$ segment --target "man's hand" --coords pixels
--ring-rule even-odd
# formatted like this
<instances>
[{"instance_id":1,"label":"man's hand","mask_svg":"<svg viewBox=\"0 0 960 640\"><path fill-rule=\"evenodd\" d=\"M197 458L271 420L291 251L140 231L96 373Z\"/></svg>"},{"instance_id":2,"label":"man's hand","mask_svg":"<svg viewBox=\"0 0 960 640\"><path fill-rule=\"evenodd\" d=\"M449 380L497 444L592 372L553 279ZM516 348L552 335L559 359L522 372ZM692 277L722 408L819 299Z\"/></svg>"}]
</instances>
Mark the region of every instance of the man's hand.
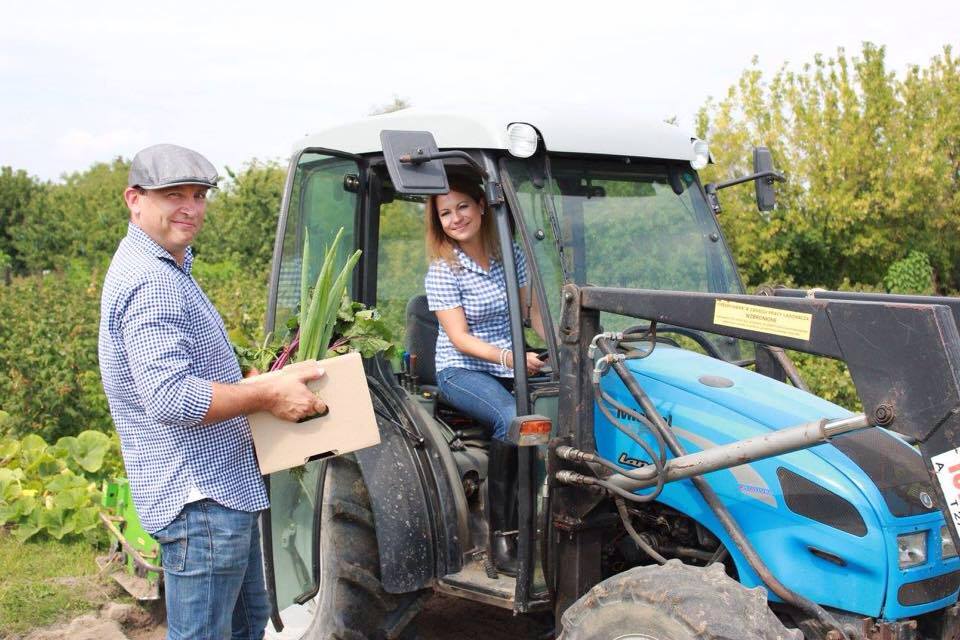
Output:
<instances>
[{"instance_id":1,"label":"man's hand","mask_svg":"<svg viewBox=\"0 0 960 640\"><path fill-rule=\"evenodd\" d=\"M312 391L307 386L307 382L317 379L324 375L324 371L316 360L309 360L285 367L280 374L262 382L269 385L268 405L267 410L276 417L289 421L297 421L326 411L326 404Z\"/></svg>"},{"instance_id":2,"label":"man's hand","mask_svg":"<svg viewBox=\"0 0 960 640\"><path fill-rule=\"evenodd\" d=\"M317 360L311 360L290 365L278 373L254 377L244 384L232 384L212 383L212 396L210 405L201 424L210 424L242 415L246 415L265 410L277 417L289 421L296 421L325 412L327 406L305 384L321 377L325 373Z\"/></svg>"}]
</instances>

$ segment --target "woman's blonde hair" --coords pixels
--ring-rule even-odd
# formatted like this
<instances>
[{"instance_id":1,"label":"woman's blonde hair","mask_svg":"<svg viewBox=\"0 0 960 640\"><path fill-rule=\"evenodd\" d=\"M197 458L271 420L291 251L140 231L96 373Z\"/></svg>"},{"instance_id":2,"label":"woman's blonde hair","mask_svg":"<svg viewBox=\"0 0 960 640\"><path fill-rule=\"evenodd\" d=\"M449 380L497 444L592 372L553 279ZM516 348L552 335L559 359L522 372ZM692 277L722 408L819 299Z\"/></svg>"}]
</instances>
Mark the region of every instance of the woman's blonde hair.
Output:
<instances>
[{"instance_id":1,"label":"woman's blonde hair","mask_svg":"<svg viewBox=\"0 0 960 640\"><path fill-rule=\"evenodd\" d=\"M465 194L482 207L482 212L480 232L483 247L489 257L498 259L500 254L495 225L478 179L473 177L460 174L448 174L449 191ZM425 209L426 227L426 252L431 262L437 260L445 260L453 269L459 269L459 263L454 252L457 243L448 237L440 222L436 204L437 195L432 195L427 198Z\"/></svg>"}]
</instances>

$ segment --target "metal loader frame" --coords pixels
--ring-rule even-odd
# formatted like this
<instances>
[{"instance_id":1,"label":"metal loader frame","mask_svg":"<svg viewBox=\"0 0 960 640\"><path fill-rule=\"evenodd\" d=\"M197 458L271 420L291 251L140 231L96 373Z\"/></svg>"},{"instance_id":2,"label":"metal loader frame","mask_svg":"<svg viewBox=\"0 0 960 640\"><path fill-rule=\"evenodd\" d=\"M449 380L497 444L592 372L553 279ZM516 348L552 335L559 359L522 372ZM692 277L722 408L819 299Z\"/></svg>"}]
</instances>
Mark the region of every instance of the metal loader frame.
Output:
<instances>
[{"instance_id":1,"label":"metal loader frame","mask_svg":"<svg viewBox=\"0 0 960 640\"><path fill-rule=\"evenodd\" d=\"M700 477L704 472L730 467L818 444L841 432L881 425L918 442L947 522L956 521L942 492L931 457L960 446L960 338L953 314L960 309L957 300L948 305L878 295L867 299L773 296L758 296L619 289L568 284L564 288L560 327L560 417L548 459L553 531L552 581L556 617L600 580L602 526L591 520L591 512L606 496L595 485L622 496L654 482L604 468L597 478L577 473L596 451L594 438L595 360L589 353L598 346L610 368L620 375L646 418L663 434L675 458L664 467L668 481L691 476L710 505L709 486ZM599 316L601 311L743 339L783 349L791 349L846 361L864 408L864 414L848 420L801 425L773 434L762 442L743 441L705 452L686 455L653 405L614 350L615 336L601 335ZM809 316L809 336L793 338L765 327L732 326L718 314L718 303L738 303L757 310L785 311ZM749 560L752 550L732 520L719 517L734 540L748 545L742 550ZM776 579L760 563L758 574L778 594ZM794 603L832 626L829 616L820 617L813 602ZM957 545L956 527L948 527Z\"/></svg>"}]
</instances>

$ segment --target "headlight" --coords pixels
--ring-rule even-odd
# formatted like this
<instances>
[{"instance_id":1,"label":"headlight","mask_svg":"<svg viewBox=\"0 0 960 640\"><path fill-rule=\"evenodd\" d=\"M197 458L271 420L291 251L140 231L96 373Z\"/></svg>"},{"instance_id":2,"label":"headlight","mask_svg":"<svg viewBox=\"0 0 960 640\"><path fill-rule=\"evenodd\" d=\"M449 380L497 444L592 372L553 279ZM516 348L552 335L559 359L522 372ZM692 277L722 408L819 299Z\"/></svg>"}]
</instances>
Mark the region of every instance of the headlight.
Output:
<instances>
[{"instance_id":1,"label":"headlight","mask_svg":"<svg viewBox=\"0 0 960 640\"><path fill-rule=\"evenodd\" d=\"M952 538L948 529L949 524L942 526L940 531L941 543L941 558L945 559L958 555Z\"/></svg>"},{"instance_id":2,"label":"headlight","mask_svg":"<svg viewBox=\"0 0 960 640\"><path fill-rule=\"evenodd\" d=\"M692 142L694 158L690 161L691 167L695 170L699 170L707 166L710 158L708 145L705 141L698 139L693 139Z\"/></svg>"},{"instance_id":3,"label":"headlight","mask_svg":"<svg viewBox=\"0 0 960 640\"><path fill-rule=\"evenodd\" d=\"M509 125L507 129L508 145L508 151L514 156L520 158L529 158L536 152L538 145L538 135L536 129L531 125L524 123L514 123Z\"/></svg>"},{"instance_id":4,"label":"headlight","mask_svg":"<svg viewBox=\"0 0 960 640\"><path fill-rule=\"evenodd\" d=\"M916 533L901 535L897 537L899 567L902 569L913 566L924 564L927 559L927 531L922 531Z\"/></svg>"}]
</instances>

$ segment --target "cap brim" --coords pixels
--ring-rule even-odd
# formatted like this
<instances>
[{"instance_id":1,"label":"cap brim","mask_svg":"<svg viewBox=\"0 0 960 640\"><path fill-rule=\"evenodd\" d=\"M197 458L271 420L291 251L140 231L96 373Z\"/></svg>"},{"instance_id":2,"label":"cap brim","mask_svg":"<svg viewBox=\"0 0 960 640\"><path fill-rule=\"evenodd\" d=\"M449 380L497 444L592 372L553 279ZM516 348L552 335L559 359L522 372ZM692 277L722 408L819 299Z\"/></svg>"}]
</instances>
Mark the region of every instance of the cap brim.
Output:
<instances>
[{"instance_id":1,"label":"cap brim","mask_svg":"<svg viewBox=\"0 0 960 640\"><path fill-rule=\"evenodd\" d=\"M160 185L131 185L147 190L156 190L178 186L192 185L203 186L209 188L218 188L217 184L197 179L187 179L185 180L180 180Z\"/></svg>"}]
</instances>

